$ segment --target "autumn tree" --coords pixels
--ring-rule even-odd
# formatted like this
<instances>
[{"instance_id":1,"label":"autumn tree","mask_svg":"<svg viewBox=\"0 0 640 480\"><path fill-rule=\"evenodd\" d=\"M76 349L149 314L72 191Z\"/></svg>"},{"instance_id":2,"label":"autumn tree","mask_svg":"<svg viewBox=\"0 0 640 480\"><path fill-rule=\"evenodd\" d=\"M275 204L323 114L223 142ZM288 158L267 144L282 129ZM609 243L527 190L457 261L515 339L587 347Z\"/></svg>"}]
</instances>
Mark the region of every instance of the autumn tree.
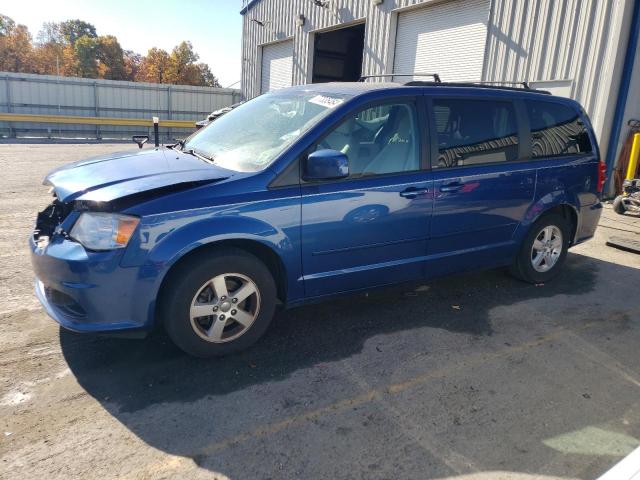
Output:
<instances>
[{"instance_id":1,"label":"autumn tree","mask_svg":"<svg viewBox=\"0 0 640 480\"><path fill-rule=\"evenodd\" d=\"M37 43L39 44L56 43L60 44L64 43L65 39L61 31L61 24L54 22L45 22L40 30L37 35Z\"/></svg>"},{"instance_id":2,"label":"autumn tree","mask_svg":"<svg viewBox=\"0 0 640 480\"><path fill-rule=\"evenodd\" d=\"M191 43L187 41L183 41L173 49L169 58L169 64L167 72L167 82L175 84L193 84L193 77L198 75L198 71L194 64L200 58L193 50Z\"/></svg>"},{"instance_id":3,"label":"autumn tree","mask_svg":"<svg viewBox=\"0 0 640 480\"><path fill-rule=\"evenodd\" d=\"M96 28L91 24L78 19L74 20L68 20L60 23L60 32L68 44L74 45L81 37L85 36L91 38L97 38Z\"/></svg>"},{"instance_id":4,"label":"autumn tree","mask_svg":"<svg viewBox=\"0 0 640 480\"><path fill-rule=\"evenodd\" d=\"M32 38L26 26L17 24L10 18L0 14L0 70L7 71L27 73L33 73L33 55Z\"/></svg>"},{"instance_id":5,"label":"autumn tree","mask_svg":"<svg viewBox=\"0 0 640 480\"><path fill-rule=\"evenodd\" d=\"M33 53L34 69L37 73L41 74L58 75L65 74L64 66L64 38L60 31L60 24L52 22L45 22L38 34Z\"/></svg>"},{"instance_id":6,"label":"autumn tree","mask_svg":"<svg viewBox=\"0 0 640 480\"><path fill-rule=\"evenodd\" d=\"M183 41L173 49L169 59L169 63L167 71L166 80L168 83L200 86L216 85L218 83L207 65L203 63L195 63L199 60L199 56L193 49L192 44L188 41Z\"/></svg>"},{"instance_id":7,"label":"autumn tree","mask_svg":"<svg viewBox=\"0 0 640 480\"><path fill-rule=\"evenodd\" d=\"M45 22L38 35L33 54L36 73L95 78L99 76L98 67L98 56L101 46L96 34L95 26L80 20L69 20L61 23ZM110 68L104 67L105 72L110 72Z\"/></svg>"},{"instance_id":8,"label":"autumn tree","mask_svg":"<svg viewBox=\"0 0 640 480\"><path fill-rule=\"evenodd\" d=\"M98 74L100 78L115 80L126 80L125 70L124 53L116 37L109 35L107 36L99 36L97 39Z\"/></svg>"},{"instance_id":9,"label":"autumn tree","mask_svg":"<svg viewBox=\"0 0 640 480\"><path fill-rule=\"evenodd\" d=\"M190 42L184 40L169 53L163 49L151 48L145 57L131 51L124 51L114 35L98 36L95 26L79 19L60 22L45 22L34 43L26 26L17 24L10 17L0 14L0 70L18 72L124 80L220 87L219 83L207 64L198 61L199 57Z\"/></svg>"},{"instance_id":10,"label":"autumn tree","mask_svg":"<svg viewBox=\"0 0 640 480\"><path fill-rule=\"evenodd\" d=\"M75 43L65 47L65 68L71 71L74 76L85 78L98 78L97 54L98 48L98 43L96 38L83 35L75 40ZM71 64L69 64L69 55L72 54Z\"/></svg>"},{"instance_id":11,"label":"autumn tree","mask_svg":"<svg viewBox=\"0 0 640 480\"><path fill-rule=\"evenodd\" d=\"M7 16L0 14L0 37L6 36L15 28L15 24L14 20Z\"/></svg>"},{"instance_id":12,"label":"autumn tree","mask_svg":"<svg viewBox=\"0 0 640 480\"><path fill-rule=\"evenodd\" d=\"M154 47L149 50L146 56L141 61L139 69L135 78L138 81L156 83L169 83L167 76L170 60L169 54L165 50L156 48Z\"/></svg>"},{"instance_id":13,"label":"autumn tree","mask_svg":"<svg viewBox=\"0 0 640 480\"><path fill-rule=\"evenodd\" d=\"M123 53L123 57L125 73L125 79L131 81L135 81L137 76L143 59L142 55L130 50L125 50Z\"/></svg>"},{"instance_id":14,"label":"autumn tree","mask_svg":"<svg viewBox=\"0 0 640 480\"><path fill-rule=\"evenodd\" d=\"M221 86L217 78L212 73L208 64L204 63L198 63L197 66L200 72L201 81L200 85L203 86L216 87L220 88Z\"/></svg>"}]
</instances>

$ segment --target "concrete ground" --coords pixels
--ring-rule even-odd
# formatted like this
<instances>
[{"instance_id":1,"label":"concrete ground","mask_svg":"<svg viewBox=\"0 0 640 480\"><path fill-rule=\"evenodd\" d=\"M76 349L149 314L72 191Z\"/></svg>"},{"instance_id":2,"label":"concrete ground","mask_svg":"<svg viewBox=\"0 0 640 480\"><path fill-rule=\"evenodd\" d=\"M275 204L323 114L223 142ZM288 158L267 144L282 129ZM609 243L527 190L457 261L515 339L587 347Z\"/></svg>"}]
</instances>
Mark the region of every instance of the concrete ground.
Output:
<instances>
[{"instance_id":1,"label":"concrete ground","mask_svg":"<svg viewBox=\"0 0 640 480\"><path fill-rule=\"evenodd\" d=\"M126 145L0 145L1 183L0 202L0 478L57 479L187 479L416 479L481 480L594 479L640 444L640 256L604 246L610 234L638 235L640 220L606 211L595 239L570 251L563 275L550 284L535 286L519 283L500 270L462 275L416 287L397 288L279 313L264 339L247 352L221 359L199 360L182 355L161 333L144 340L109 339L63 332L43 313L32 293L32 277L26 244L36 212L48 203L47 189L39 184L44 174L53 167L91 155L133 147Z\"/></svg>"}]
</instances>

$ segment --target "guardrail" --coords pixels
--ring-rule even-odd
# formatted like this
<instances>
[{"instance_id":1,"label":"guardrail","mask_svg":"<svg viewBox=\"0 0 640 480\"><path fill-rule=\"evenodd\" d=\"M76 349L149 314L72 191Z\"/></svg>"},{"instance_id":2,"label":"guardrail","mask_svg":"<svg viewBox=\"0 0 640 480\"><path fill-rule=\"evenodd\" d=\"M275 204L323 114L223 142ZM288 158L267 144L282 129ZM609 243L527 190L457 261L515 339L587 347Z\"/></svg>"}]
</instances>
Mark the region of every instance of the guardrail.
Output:
<instances>
[{"instance_id":1,"label":"guardrail","mask_svg":"<svg viewBox=\"0 0 640 480\"><path fill-rule=\"evenodd\" d=\"M75 116L49 115L27 114L0 113L0 121L15 122L45 123L68 124L93 125L135 126L146 127L153 127L153 120L125 118L99 117ZM195 121L179 120L161 120L159 122L159 126L170 128L195 128Z\"/></svg>"}]
</instances>

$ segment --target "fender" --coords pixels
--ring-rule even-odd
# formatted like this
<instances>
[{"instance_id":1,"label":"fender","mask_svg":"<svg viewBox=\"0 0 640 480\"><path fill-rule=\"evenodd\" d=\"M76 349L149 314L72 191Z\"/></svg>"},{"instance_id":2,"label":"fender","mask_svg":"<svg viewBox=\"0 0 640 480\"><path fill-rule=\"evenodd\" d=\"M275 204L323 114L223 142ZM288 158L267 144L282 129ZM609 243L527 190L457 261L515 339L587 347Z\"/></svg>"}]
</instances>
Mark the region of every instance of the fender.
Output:
<instances>
[{"instance_id":1,"label":"fender","mask_svg":"<svg viewBox=\"0 0 640 480\"><path fill-rule=\"evenodd\" d=\"M258 218L246 216L212 215L211 209L204 209L200 219L181 218L178 225L171 215L163 215L153 219L149 216L141 227L132 249L128 249L121 262L122 267L138 267L139 286L140 292L155 298L165 277L173 265L191 251L204 245L226 240L249 240L257 242L271 249L279 258L286 271L287 288L292 297L302 296L302 285L296 280L302 278L298 238L292 238L283 230L275 227ZM154 305L150 305L146 313L151 323L154 315ZM289 234L298 235L300 227L296 224L290 229Z\"/></svg>"},{"instance_id":2,"label":"fender","mask_svg":"<svg viewBox=\"0 0 640 480\"><path fill-rule=\"evenodd\" d=\"M567 189L559 189L545 194L540 197L530 205L523 219L514 232L514 239L516 244L520 245L530 228L540 217L553 208L560 206L567 206L571 208L579 221L579 216L578 199L568 193ZM576 233L578 229L576 224Z\"/></svg>"},{"instance_id":3,"label":"fender","mask_svg":"<svg viewBox=\"0 0 640 480\"><path fill-rule=\"evenodd\" d=\"M200 220L186 225L178 229L168 232L149 253L146 263L150 263L155 265L162 264L170 266L190 251L200 246L223 240L237 239L254 240L266 245L278 253L281 258L293 249L290 240L283 232L264 222L256 219L244 217L217 217L210 219Z\"/></svg>"}]
</instances>

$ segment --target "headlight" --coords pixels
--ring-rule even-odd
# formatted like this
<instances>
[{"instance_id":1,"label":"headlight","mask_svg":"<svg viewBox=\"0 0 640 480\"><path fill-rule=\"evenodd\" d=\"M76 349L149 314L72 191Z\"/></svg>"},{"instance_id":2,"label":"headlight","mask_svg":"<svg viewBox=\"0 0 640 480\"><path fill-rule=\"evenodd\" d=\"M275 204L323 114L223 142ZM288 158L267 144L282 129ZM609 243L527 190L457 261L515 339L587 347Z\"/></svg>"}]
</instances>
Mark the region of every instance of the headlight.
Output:
<instances>
[{"instance_id":1,"label":"headlight","mask_svg":"<svg viewBox=\"0 0 640 480\"><path fill-rule=\"evenodd\" d=\"M93 250L110 250L120 248L124 248L133 234L139 222L138 218L130 216L112 213L94 212L83 212L73 226L70 233L71 238L75 239L87 248Z\"/></svg>"}]
</instances>

